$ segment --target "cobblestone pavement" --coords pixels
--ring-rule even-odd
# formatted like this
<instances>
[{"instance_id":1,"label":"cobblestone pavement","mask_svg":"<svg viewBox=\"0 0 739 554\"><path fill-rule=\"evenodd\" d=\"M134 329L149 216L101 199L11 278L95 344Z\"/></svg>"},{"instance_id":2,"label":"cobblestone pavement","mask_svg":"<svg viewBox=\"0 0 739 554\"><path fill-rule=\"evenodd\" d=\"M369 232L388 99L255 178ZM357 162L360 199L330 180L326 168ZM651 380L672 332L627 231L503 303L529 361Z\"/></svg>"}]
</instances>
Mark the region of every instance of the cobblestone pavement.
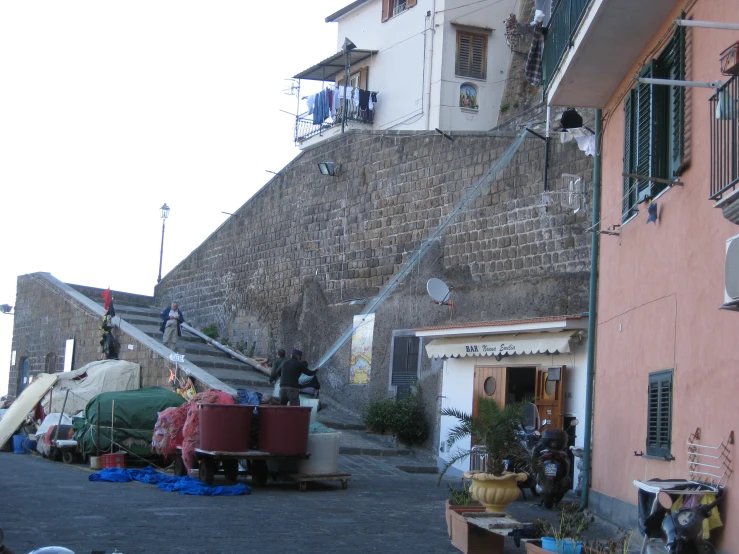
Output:
<instances>
[{"instance_id":1,"label":"cobblestone pavement","mask_svg":"<svg viewBox=\"0 0 739 554\"><path fill-rule=\"evenodd\" d=\"M446 534L444 514L445 487L436 487L436 475L406 473L395 468L398 457L341 456L340 469L354 474L346 491L333 484L310 484L308 492L299 492L296 485L277 485L254 489L251 495L236 497L194 497L160 491L154 486L135 482L125 484L89 482L90 470L81 465L67 466L37 457L0 452L0 526L5 532L7 545L19 554L47 544L63 545L79 554L98 550L112 552L116 548L125 554L144 552L161 553L243 553L247 552L284 553L373 553L455 553Z\"/></svg>"}]
</instances>

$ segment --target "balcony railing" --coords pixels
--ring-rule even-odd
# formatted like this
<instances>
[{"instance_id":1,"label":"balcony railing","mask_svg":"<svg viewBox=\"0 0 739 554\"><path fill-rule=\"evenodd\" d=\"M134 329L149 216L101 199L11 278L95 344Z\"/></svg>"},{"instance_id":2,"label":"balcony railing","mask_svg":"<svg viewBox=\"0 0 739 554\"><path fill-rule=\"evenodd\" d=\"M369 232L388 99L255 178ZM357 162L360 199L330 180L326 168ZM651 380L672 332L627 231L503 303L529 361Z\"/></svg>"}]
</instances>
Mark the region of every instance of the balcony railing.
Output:
<instances>
[{"instance_id":1,"label":"balcony railing","mask_svg":"<svg viewBox=\"0 0 739 554\"><path fill-rule=\"evenodd\" d=\"M309 138L322 133L342 123L341 114L339 109L335 117L329 117L320 124L314 124L313 115L306 113L301 114L296 117L295 132L295 142L299 143ZM359 123L369 125L373 124L374 115L374 111L370 118L367 113L362 114L357 107L350 104L346 120L347 124L354 124Z\"/></svg>"},{"instance_id":2,"label":"balcony railing","mask_svg":"<svg viewBox=\"0 0 739 554\"><path fill-rule=\"evenodd\" d=\"M728 82L721 86L710 99L711 143L711 165L710 198L715 200L720 198L727 190L735 188L739 183L739 76L734 76Z\"/></svg>"},{"instance_id":3,"label":"balcony railing","mask_svg":"<svg viewBox=\"0 0 739 554\"><path fill-rule=\"evenodd\" d=\"M562 60L573 43L574 35L588 7L594 0L554 0L556 4L552 12L546 31L545 45L543 55L543 85L547 89Z\"/></svg>"}]
</instances>

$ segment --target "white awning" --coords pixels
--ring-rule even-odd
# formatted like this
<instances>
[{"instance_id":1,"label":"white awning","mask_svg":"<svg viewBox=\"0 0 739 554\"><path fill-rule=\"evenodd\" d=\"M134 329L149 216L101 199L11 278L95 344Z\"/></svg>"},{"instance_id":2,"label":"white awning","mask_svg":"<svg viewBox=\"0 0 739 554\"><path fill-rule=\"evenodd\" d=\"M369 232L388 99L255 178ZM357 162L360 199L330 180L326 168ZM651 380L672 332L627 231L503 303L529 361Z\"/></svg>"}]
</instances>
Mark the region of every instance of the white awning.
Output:
<instances>
[{"instance_id":1,"label":"white awning","mask_svg":"<svg viewBox=\"0 0 739 554\"><path fill-rule=\"evenodd\" d=\"M561 333L538 333L477 336L434 339L425 346L428 358L480 356L517 355L544 353L570 353L569 340L575 332L563 332Z\"/></svg>"}]
</instances>

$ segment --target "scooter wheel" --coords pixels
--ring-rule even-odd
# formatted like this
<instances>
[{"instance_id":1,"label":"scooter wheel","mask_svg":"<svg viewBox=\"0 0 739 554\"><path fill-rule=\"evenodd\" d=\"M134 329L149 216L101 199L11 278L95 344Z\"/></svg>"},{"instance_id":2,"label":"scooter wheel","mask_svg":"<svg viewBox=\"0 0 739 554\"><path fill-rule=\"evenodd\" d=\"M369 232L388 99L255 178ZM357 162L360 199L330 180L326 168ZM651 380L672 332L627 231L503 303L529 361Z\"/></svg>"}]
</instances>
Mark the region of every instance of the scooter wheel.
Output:
<instances>
[{"instance_id":1,"label":"scooter wheel","mask_svg":"<svg viewBox=\"0 0 739 554\"><path fill-rule=\"evenodd\" d=\"M546 509L550 509L553 507L554 503L554 499L552 494L547 492L545 492L543 496L543 505Z\"/></svg>"}]
</instances>

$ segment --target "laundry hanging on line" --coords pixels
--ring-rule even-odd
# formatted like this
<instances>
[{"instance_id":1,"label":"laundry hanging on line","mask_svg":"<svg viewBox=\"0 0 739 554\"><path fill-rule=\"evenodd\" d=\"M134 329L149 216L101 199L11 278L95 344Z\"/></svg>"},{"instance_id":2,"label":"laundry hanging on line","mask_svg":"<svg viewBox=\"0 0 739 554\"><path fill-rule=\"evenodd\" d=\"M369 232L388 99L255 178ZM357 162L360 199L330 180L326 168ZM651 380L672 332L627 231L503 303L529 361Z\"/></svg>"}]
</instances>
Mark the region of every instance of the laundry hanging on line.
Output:
<instances>
[{"instance_id":1,"label":"laundry hanging on line","mask_svg":"<svg viewBox=\"0 0 739 554\"><path fill-rule=\"evenodd\" d=\"M307 114L312 116L313 124L320 125L330 118L337 122L343 117L344 106L346 100L347 119L373 124L378 93L356 87L332 86L324 89L320 92L305 98L308 110Z\"/></svg>"}]
</instances>

